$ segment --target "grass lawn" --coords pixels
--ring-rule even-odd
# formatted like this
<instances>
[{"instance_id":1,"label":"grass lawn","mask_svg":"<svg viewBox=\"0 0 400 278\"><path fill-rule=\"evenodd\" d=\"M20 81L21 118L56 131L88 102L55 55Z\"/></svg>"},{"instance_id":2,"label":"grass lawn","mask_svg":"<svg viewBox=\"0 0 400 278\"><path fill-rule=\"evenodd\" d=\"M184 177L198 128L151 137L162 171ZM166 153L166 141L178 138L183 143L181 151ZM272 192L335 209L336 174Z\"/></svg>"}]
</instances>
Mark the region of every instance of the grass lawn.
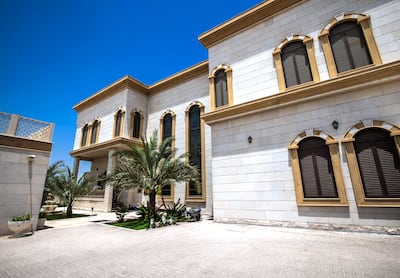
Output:
<instances>
[{"instance_id":1,"label":"grass lawn","mask_svg":"<svg viewBox=\"0 0 400 278\"><path fill-rule=\"evenodd\" d=\"M48 214L46 217L47 220L55 220L64 219L68 219L66 215L66 213L61 213L59 214ZM72 217L70 218L87 217L91 215L83 214L72 214Z\"/></svg>"},{"instance_id":2,"label":"grass lawn","mask_svg":"<svg viewBox=\"0 0 400 278\"><path fill-rule=\"evenodd\" d=\"M109 223L109 225L113 225L115 226L127 228L136 230L140 230L147 229L148 227L148 222L144 220L140 219L133 219L122 223Z\"/></svg>"}]
</instances>

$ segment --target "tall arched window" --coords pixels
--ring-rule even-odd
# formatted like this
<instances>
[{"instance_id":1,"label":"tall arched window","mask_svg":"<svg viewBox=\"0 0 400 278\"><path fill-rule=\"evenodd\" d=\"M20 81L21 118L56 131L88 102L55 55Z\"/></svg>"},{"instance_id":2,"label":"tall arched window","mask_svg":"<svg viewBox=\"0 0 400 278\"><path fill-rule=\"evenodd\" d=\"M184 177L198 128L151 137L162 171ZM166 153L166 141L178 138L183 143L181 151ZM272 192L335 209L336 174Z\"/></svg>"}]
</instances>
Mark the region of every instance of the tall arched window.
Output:
<instances>
[{"instance_id":1,"label":"tall arched window","mask_svg":"<svg viewBox=\"0 0 400 278\"><path fill-rule=\"evenodd\" d=\"M336 77L340 73L371 64L377 65L382 63L378 48L373 34L369 16L356 13L351 13L347 14L340 14L336 16L322 29L319 36L321 40L324 54L330 78L331 77Z\"/></svg>"},{"instance_id":2,"label":"tall arched window","mask_svg":"<svg viewBox=\"0 0 400 278\"><path fill-rule=\"evenodd\" d=\"M281 42L278 47L276 47L273 53L279 88L280 91L284 91L288 88L297 85L312 81L316 82L320 80L317 64L315 58L313 41L310 36L296 34L298 35L291 35Z\"/></svg>"},{"instance_id":3,"label":"tall arched window","mask_svg":"<svg viewBox=\"0 0 400 278\"><path fill-rule=\"evenodd\" d=\"M218 107L223 106L228 104L228 93L227 82L227 78L226 74L224 70L219 70L215 75L215 79L214 83L215 87L215 106Z\"/></svg>"},{"instance_id":4,"label":"tall arched window","mask_svg":"<svg viewBox=\"0 0 400 278\"><path fill-rule=\"evenodd\" d=\"M394 125L384 121L374 120L371 126L366 126L361 122L349 129L341 141L345 147L350 174L357 203L358 206L389 207L400 207L400 127Z\"/></svg>"},{"instance_id":5,"label":"tall arched window","mask_svg":"<svg viewBox=\"0 0 400 278\"><path fill-rule=\"evenodd\" d=\"M141 128L141 119L142 117L140 113L139 112L135 112L133 115L133 120L132 137L135 138L140 138Z\"/></svg>"},{"instance_id":6,"label":"tall arched window","mask_svg":"<svg viewBox=\"0 0 400 278\"><path fill-rule=\"evenodd\" d=\"M220 65L215 67L209 77L210 83L210 97L211 109L213 110L220 107L228 106L233 104L232 80L232 69L227 65Z\"/></svg>"},{"instance_id":7,"label":"tall arched window","mask_svg":"<svg viewBox=\"0 0 400 278\"><path fill-rule=\"evenodd\" d=\"M329 38L337 70L338 73L364 66L372 63L370 55L363 33L359 24L355 21L346 21L336 26L330 31Z\"/></svg>"},{"instance_id":8,"label":"tall arched window","mask_svg":"<svg viewBox=\"0 0 400 278\"><path fill-rule=\"evenodd\" d=\"M97 143L98 138L99 126L99 120L95 120L92 125L91 136L90 140L90 144L93 144Z\"/></svg>"},{"instance_id":9,"label":"tall arched window","mask_svg":"<svg viewBox=\"0 0 400 278\"><path fill-rule=\"evenodd\" d=\"M123 127L124 111L125 110L120 109L116 112L115 116L114 133L114 137L117 137L122 136Z\"/></svg>"},{"instance_id":10,"label":"tall arched window","mask_svg":"<svg viewBox=\"0 0 400 278\"><path fill-rule=\"evenodd\" d=\"M175 127L175 114L173 111L169 110L164 113L160 119L160 137L162 141L163 141L168 138L172 138L174 137ZM174 188L173 184L169 185L167 185L162 188L161 193L163 197L167 200L173 200ZM174 148L174 140L172 140L171 143L171 148Z\"/></svg>"},{"instance_id":11,"label":"tall arched window","mask_svg":"<svg viewBox=\"0 0 400 278\"><path fill-rule=\"evenodd\" d=\"M187 185L187 197L195 199L204 200L205 196L205 188L203 163L204 161L204 127L201 119L201 115L204 111L204 107L201 103L197 102L193 102L186 111L186 123L187 127L186 138L187 138L186 149L189 156L188 159L188 163L193 166L197 167L200 173L201 180L200 183L200 187L190 181Z\"/></svg>"},{"instance_id":12,"label":"tall arched window","mask_svg":"<svg viewBox=\"0 0 400 278\"><path fill-rule=\"evenodd\" d=\"M86 123L82 129L81 145L82 146L86 146L87 142L88 133L89 129L89 125L87 124Z\"/></svg>"},{"instance_id":13,"label":"tall arched window","mask_svg":"<svg viewBox=\"0 0 400 278\"><path fill-rule=\"evenodd\" d=\"M338 141L328 134L314 129L312 134L308 135L304 132L298 135L292 142L289 147L296 194L296 199L299 206L348 206L341 170L339 152Z\"/></svg>"}]
</instances>

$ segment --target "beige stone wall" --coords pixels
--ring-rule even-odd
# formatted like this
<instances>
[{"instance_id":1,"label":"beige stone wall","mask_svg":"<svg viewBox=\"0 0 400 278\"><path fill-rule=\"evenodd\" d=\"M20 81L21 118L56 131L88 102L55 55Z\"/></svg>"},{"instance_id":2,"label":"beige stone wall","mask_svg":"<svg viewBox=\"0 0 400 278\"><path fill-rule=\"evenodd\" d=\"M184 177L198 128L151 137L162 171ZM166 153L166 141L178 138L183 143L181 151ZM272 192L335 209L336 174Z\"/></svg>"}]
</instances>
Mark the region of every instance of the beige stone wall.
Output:
<instances>
[{"instance_id":1,"label":"beige stone wall","mask_svg":"<svg viewBox=\"0 0 400 278\"><path fill-rule=\"evenodd\" d=\"M160 130L160 118L165 111L169 109L173 111L176 115L175 146L178 150L178 154L181 154L185 152L186 144L186 134L185 111L192 101L198 101L205 106L205 112L209 112L209 89L208 76L204 75L180 84L174 87L155 94L150 96L149 101L147 132L147 136L150 136L155 129ZM212 194L211 171L211 140L210 127L205 124L205 144L206 166L206 202L207 210L210 214L212 210ZM174 201L179 199L184 203L185 197L185 183L179 183L175 185Z\"/></svg>"},{"instance_id":2,"label":"beige stone wall","mask_svg":"<svg viewBox=\"0 0 400 278\"><path fill-rule=\"evenodd\" d=\"M0 236L12 233L7 227L7 222L14 216L30 214L31 197L30 192L32 192L32 216L34 220L34 227L36 227L43 191L46 173L49 161L50 154L46 152L40 152L32 150L12 148L4 146L0 146L0 232ZM28 155L36 155L30 167L27 159Z\"/></svg>"},{"instance_id":3,"label":"beige stone wall","mask_svg":"<svg viewBox=\"0 0 400 278\"><path fill-rule=\"evenodd\" d=\"M234 104L238 104L279 93L277 77L272 54L274 50L286 36L293 34L304 34L312 37L318 69L322 81L329 78L325 59L318 36L321 31L336 14L351 12L363 13L371 16L371 25L376 39L383 63L395 61L400 59L400 35L399 18L400 6L397 1L371 1L355 0L332 1L309 0L282 13L233 36L209 48L209 66L211 70L221 64L231 65L233 72L233 90Z\"/></svg>"},{"instance_id":4,"label":"beige stone wall","mask_svg":"<svg viewBox=\"0 0 400 278\"><path fill-rule=\"evenodd\" d=\"M218 220L242 222L250 221L271 222L317 223L362 225L400 226L400 208L367 208L357 207L354 195L348 167L342 144L340 149L341 167L344 178L349 207L297 207L295 189L288 149L290 142L302 131L310 132L315 129L327 132L337 139L341 139L349 128L361 120L368 125L374 119L382 120L400 125L400 79L382 80L378 83L365 84L344 92L337 91L333 94L276 108L265 112L238 118L217 124L212 127L213 156L214 218ZM339 121L339 127L336 131L331 125L333 120ZM252 145L247 142L247 136L253 136Z\"/></svg>"}]
</instances>

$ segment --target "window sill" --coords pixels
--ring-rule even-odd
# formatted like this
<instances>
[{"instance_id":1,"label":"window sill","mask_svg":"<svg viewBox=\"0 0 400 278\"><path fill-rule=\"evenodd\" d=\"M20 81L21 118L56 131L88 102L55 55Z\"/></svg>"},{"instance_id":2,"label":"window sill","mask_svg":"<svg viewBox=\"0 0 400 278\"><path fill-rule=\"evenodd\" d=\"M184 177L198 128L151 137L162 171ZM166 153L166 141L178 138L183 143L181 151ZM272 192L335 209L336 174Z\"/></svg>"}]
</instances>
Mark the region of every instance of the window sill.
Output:
<instances>
[{"instance_id":1,"label":"window sill","mask_svg":"<svg viewBox=\"0 0 400 278\"><path fill-rule=\"evenodd\" d=\"M297 201L297 205L301 207L303 206L307 206L326 207L346 207L348 206L348 202L344 200L342 200L338 198L305 198Z\"/></svg>"},{"instance_id":2,"label":"window sill","mask_svg":"<svg viewBox=\"0 0 400 278\"><path fill-rule=\"evenodd\" d=\"M357 201L357 206L360 207L400 207L400 198L363 198L363 199L358 202Z\"/></svg>"}]
</instances>

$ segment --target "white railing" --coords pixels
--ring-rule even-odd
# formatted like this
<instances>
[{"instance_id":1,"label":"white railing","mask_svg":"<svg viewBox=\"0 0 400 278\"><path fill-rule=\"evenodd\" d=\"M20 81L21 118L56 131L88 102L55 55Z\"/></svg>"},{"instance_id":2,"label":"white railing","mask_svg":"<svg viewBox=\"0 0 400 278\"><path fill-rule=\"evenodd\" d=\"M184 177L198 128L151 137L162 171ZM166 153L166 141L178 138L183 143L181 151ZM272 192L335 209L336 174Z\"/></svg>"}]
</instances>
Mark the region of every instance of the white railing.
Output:
<instances>
[{"instance_id":1,"label":"white railing","mask_svg":"<svg viewBox=\"0 0 400 278\"><path fill-rule=\"evenodd\" d=\"M44 122L28 118L23 117L15 114L11 114L3 112L0 112L0 134L3 134L11 136L16 136L35 140L42 141L51 142L53 134L54 128L54 124Z\"/></svg>"}]
</instances>

